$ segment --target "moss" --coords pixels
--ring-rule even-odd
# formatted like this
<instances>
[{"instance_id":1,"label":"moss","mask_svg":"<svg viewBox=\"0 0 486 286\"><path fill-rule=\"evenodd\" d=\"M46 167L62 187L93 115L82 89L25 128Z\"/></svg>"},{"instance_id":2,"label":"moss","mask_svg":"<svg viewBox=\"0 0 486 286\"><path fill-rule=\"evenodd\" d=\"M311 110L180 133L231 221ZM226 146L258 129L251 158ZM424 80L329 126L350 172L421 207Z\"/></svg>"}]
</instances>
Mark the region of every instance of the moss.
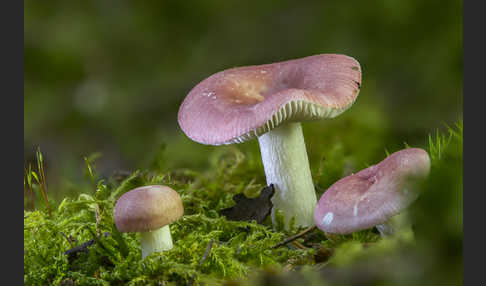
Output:
<instances>
[{"instance_id":1,"label":"moss","mask_svg":"<svg viewBox=\"0 0 486 286\"><path fill-rule=\"evenodd\" d=\"M194 274L196 281L244 277L253 269L264 267L279 267L290 259L308 256L308 250L283 248L271 249L287 235L283 232L274 232L269 221L262 225L255 222L229 221L219 215L218 210L233 205L232 196L240 191L256 196L260 186L250 180L246 183L235 180L240 174L238 169L242 159L240 154L234 148L228 152L224 152L212 163L219 168L205 174L183 170L162 174L136 171L118 186L111 186L100 181L94 194L84 193L74 199L66 198L59 203L51 219L42 211L25 212L24 227L24 242L25 283L29 285L57 284L68 277L78 285L148 285L157 281L164 282L168 285L186 284ZM118 234L114 226L112 214L114 204L117 198L130 189L146 184L165 184L177 190L181 195L185 209L185 214L182 219L171 224L171 231L175 246L171 251L153 254L142 261L139 243L139 234L133 233ZM97 240L85 253L81 253L71 261L62 252L91 239ZM206 260L201 267L198 266L210 240L215 241ZM98 235L106 232L113 234L105 237ZM71 242L66 238L73 238L76 242Z\"/></svg>"},{"instance_id":2,"label":"moss","mask_svg":"<svg viewBox=\"0 0 486 286\"><path fill-rule=\"evenodd\" d=\"M416 252L409 249L420 249L426 252L424 244L415 245L414 240L406 236L382 240L373 228L348 235L336 235L324 234L318 230L285 246L273 248L275 244L301 230L292 227L286 231L278 223L274 229L269 218L261 225L254 222L228 221L217 212L234 204L232 198L234 194L243 192L248 196L256 196L265 183L261 166L251 150L241 151L238 147L223 147L209 158L211 168L203 172L177 168L168 172L136 171L119 184L108 180L98 180L95 191L87 189L76 198L65 198L54 207L50 218L45 210L24 211L24 284L29 285L58 285L71 280L77 285L185 285L194 277L194 284L217 285L230 281L237 284L249 277L255 283L267 283L267 279L278 281L293 281L289 273L299 273L299 278L311 285L323 285L314 281L320 276L318 269L351 269L360 262L386 257L393 260ZM147 184L165 184L178 191L182 198L185 210L184 217L170 225L175 248L166 252L152 254L142 261L138 233L118 233L114 225L112 213L117 198L130 189ZM430 140L429 151L433 160L431 182L441 186L449 184L455 170L458 160L462 160L462 122L446 135L438 135ZM326 150L326 174L318 180L326 185L331 178L342 176L349 153L344 152L344 144L336 144ZM95 243L71 259L63 252L89 240ZM437 188L429 183L425 187L429 193L417 205L428 203ZM429 215L418 209L414 218L418 228L425 227L417 217ZM199 265L210 241L214 242L206 259ZM447 226L463 227L455 224L454 216L443 215L445 219L454 220ZM458 238L454 227L446 230L454 240ZM327 250L330 254L328 258L315 258ZM438 235L444 232L436 224L435 229ZM282 221L281 214L277 214L277 221ZM461 180L453 185L460 188ZM444 181L444 173L450 178ZM418 242L423 240L419 235Z\"/></svg>"}]
</instances>

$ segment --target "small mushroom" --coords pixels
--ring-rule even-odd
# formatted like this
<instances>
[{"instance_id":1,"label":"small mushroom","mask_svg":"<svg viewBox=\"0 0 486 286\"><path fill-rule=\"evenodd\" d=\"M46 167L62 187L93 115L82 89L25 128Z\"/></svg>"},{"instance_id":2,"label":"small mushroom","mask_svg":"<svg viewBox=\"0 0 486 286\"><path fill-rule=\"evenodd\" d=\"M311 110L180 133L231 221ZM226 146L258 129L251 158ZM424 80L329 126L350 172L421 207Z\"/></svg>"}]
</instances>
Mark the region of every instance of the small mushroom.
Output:
<instances>
[{"instance_id":1,"label":"small mushroom","mask_svg":"<svg viewBox=\"0 0 486 286\"><path fill-rule=\"evenodd\" d=\"M430 158L425 150L417 148L408 148L392 154L379 163L339 180L326 190L320 199L316 208L314 217L317 227L325 232L339 234L346 234L380 225L377 229L384 234L389 234L391 229L385 225L392 217L399 218L403 221L403 216L396 216L404 210L416 199L418 195L414 189L414 182L427 176L430 169Z\"/></svg>"},{"instance_id":2,"label":"small mushroom","mask_svg":"<svg viewBox=\"0 0 486 286\"><path fill-rule=\"evenodd\" d=\"M233 68L219 72L202 81L191 90L181 105L178 115L179 126L190 139L203 144L212 145L239 143L258 137L265 172L268 185L273 184L275 188L275 194L272 198L272 221L276 224L275 213L278 208L284 213L286 227L293 216L296 226L314 226L313 215L317 199L312 179L302 130L300 122L336 117L350 107L356 99L361 86L361 67L355 59L344 55L330 54L322 54L293 60L262 65Z\"/></svg>"},{"instance_id":3,"label":"small mushroom","mask_svg":"<svg viewBox=\"0 0 486 286\"><path fill-rule=\"evenodd\" d=\"M169 187L160 185L153 185L136 188L127 192L120 197L117 201L114 210L114 218L117 229L121 232L141 232L141 241L142 259L154 252L160 252L172 249L173 245L169 224L177 220L182 216L184 211L182 201L178 193Z\"/></svg>"}]
</instances>

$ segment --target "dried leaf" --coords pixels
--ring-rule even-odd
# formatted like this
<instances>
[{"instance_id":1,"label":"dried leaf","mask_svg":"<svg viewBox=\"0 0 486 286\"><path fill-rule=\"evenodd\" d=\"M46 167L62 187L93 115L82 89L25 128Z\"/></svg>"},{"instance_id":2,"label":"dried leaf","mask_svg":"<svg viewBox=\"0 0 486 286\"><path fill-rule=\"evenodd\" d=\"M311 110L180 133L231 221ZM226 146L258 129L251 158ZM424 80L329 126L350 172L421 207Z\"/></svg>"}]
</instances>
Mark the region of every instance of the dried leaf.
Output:
<instances>
[{"instance_id":1,"label":"dried leaf","mask_svg":"<svg viewBox=\"0 0 486 286\"><path fill-rule=\"evenodd\" d=\"M265 186L261 191L259 196L254 198L248 198L242 193L234 195L233 200L235 201L236 205L232 207L220 210L219 214L225 216L228 220L241 221L248 221L255 220L259 223L262 223L270 213L273 206L271 199L275 191L273 185Z\"/></svg>"}]
</instances>

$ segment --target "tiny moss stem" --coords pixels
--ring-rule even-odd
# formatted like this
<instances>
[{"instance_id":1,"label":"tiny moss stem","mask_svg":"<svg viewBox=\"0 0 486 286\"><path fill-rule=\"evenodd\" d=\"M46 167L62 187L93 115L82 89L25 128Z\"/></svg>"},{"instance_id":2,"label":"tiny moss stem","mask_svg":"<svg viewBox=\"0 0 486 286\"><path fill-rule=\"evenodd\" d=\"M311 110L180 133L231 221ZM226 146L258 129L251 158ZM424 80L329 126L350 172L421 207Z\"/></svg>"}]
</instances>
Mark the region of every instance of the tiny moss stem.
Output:
<instances>
[{"instance_id":1,"label":"tiny moss stem","mask_svg":"<svg viewBox=\"0 0 486 286\"><path fill-rule=\"evenodd\" d=\"M272 220L274 225L277 225L275 214L277 208L283 212L285 220L285 227L288 228L291 218L295 217L295 226L299 226L306 227L314 225L314 210L317 203L317 199L311 175L302 129L300 123L288 123L266 133L259 137L259 141L262 159L266 175L267 184L274 184L275 190L275 194L272 199L273 206L272 211Z\"/></svg>"},{"instance_id":2,"label":"tiny moss stem","mask_svg":"<svg viewBox=\"0 0 486 286\"><path fill-rule=\"evenodd\" d=\"M141 233L141 241L142 259L154 252L160 252L169 250L173 248L173 244L171 235L169 225L167 225L154 231L144 232Z\"/></svg>"}]
</instances>

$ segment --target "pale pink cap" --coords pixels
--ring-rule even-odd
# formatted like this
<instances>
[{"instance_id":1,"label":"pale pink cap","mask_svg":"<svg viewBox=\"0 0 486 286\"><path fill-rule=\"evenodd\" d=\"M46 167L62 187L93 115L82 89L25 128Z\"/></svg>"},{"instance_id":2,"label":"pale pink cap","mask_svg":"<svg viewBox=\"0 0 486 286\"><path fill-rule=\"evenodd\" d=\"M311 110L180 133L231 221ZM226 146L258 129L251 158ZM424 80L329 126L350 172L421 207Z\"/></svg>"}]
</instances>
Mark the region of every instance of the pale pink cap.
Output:
<instances>
[{"instance_id":1,"label":"pale pink cap","mask_svg":"<svg viewBox=\"0 0 486 286\"><path fill-rule=\"evenodd\" d=\"M357 98L361 84L361 67L356 60L348 56L336 54L321 54L277 63L228 69L214 74L201 82L191 90L181 105L178 115L179 125L188 137L197 142L210 145L228 144L242 142L260 135L286 122L293 121L306 121L335 117L351 106Z\"/></svg>"},{"instance_id":2,"label":"pale pink cap","mask_svg":"<svg viewBox=\"0 0 486 286\"><path fill-rule=\"evenodd\" d=\"M425 150L417 148L408 148L392 154L379 163L354 174L341 179L328 188L321 197L315 210L314 220L318 228L329 233L345 234L369 228L383 223L409 206L417 197L416 191L411 188L410 179L417 179L424 178L428 175L430 168L430 158Z\"/></svg>"},{"instance_id":3,"label":"pale pink cap","mask_svg":"<svg viewBox=\"0 0 486 286\"><path fill-rule=\"evenodd\" d=\"M114 210L114 221L119 232L145 232L155 230L167 225L182 217L184 209L181 198L176 191L166 186L158 185L153 185L136 188L123 194L116 202Z\"/></svg>"}]
</instances>

